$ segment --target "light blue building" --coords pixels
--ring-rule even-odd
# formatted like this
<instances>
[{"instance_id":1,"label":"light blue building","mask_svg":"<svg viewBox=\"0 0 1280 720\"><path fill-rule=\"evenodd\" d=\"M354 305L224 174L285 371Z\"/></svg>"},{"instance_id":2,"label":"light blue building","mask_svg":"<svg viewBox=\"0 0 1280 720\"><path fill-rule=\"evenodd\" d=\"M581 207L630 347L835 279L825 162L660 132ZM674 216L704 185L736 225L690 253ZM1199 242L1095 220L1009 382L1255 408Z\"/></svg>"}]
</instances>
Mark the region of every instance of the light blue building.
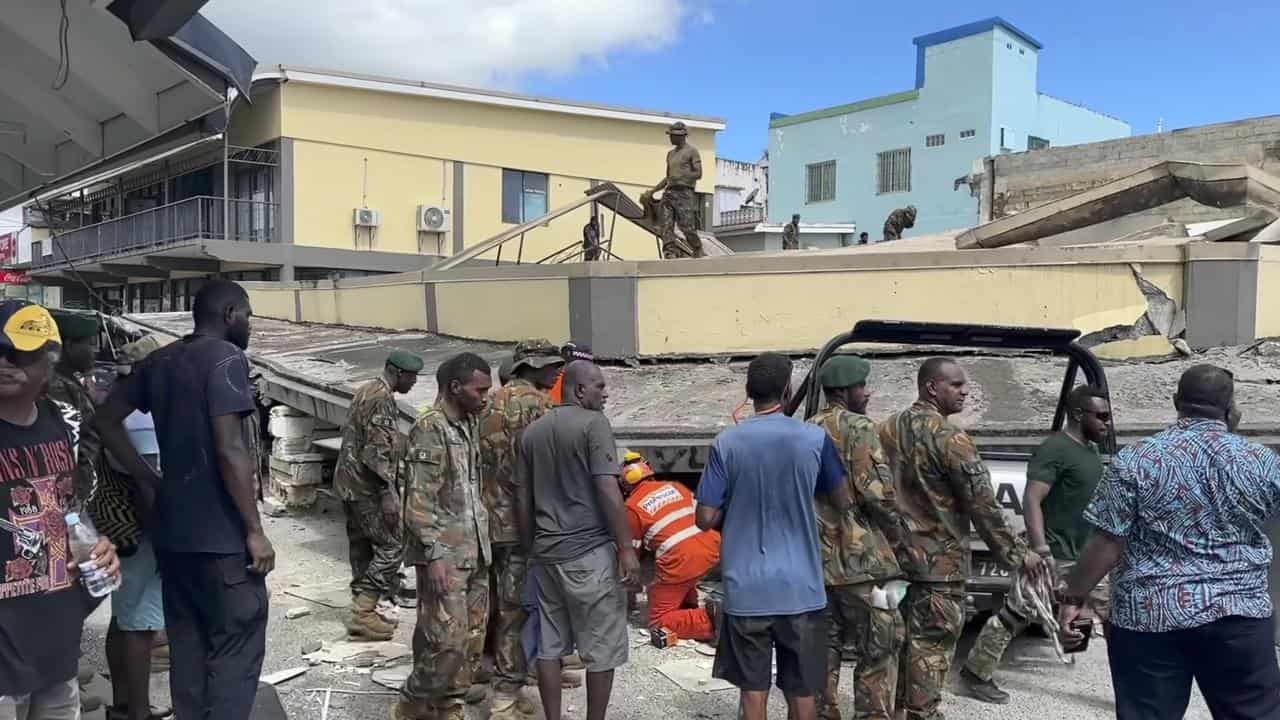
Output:
<instances>
[{"instance_id":1,"label":"light blue building","mask_svg":"<svg viewBox=\"0 0 1280 720\"><path fill-rule=\"evenodd\" d=\"M915 227L905 233L907 237L974 225L978 216L977 198L955 180L972 172L975 160L990 155L1127 137L1132 133L1126 122L1040 92L1037 81L1039 42L1001 18L989 19L914 38L917 53L914 90L794 115L772 115L769 133L770 182L768 215L770 223L784 223L798 211L803 223L855 223L875 241L880 240L883 223L892 210L912 204L918 209Z\"/></svg>"}]
</instances>

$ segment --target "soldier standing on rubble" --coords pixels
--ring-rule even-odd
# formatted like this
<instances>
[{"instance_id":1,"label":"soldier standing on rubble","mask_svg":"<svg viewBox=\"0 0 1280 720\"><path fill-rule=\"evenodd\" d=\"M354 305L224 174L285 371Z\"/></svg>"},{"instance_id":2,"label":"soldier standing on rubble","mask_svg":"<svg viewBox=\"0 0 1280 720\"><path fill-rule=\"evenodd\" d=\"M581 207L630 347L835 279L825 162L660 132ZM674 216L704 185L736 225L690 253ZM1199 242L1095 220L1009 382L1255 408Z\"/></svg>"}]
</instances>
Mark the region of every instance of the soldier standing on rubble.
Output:
<instances>
[{"instance_id":1,"label":"soldier standing on rubble","mask_svg":"<svg viewBox=\"0 0 1280 720\"><path fill-rule=\"evenodd\" d=\"M488 569L491 559L487 510L482 499L481 466L478 418L492 385L489 364L474 353L463 353L447 359L436 371L439 395L434 407L425 411L410 431L403 472L405 547L405 562L416 566L418 597L417 620L414 635L414 666L402 689L403 699L391 708L391 720L464 720L463 702L481 661L489 603Z\"/></svg>"},{"instance_id":2,"label":"soldier standing on rubble","mask_svg":"<svg viewBox=\"0 0 1280 720\"><path fill-rule=\"evenodd\" d=\"M496 393L482 421L480 438L483 463L484 496L490 515L489 529L493 555L489 582L496 589L494 615L494 696L490 717L494 720L512 720L516 715L518 701L528 673L520 636L526 616L521 603L528 561L521 547L515 512L518 495L514 470L521 437L526 427L553 407L548 392L554 384L564 363L558 347L543 338L518 342L513 356L512 379ZM527 701L519 704L528 713L534 709Z\"/></svg>"},{"instance_id":3,"label":"soldier standing on rubble","mask_svg":"<svg viewBox=\"0 0 1280 720\"><path fill-rule=\"evenodd\" d=\"M784 225L782 233L782 250L798 250L800 247L798 234L800 223L800 214L793 214L790 222Z\"/></svg>"},{"instance_id":4,"label":"soldier standing on rubble","mask_svg":"<svg viewBox=\"0 0 1280 720\"><path fill-rule=\"evenodd\" d=\"M877 608L872 592L902 575L894 549L903 545L908 531L897 509L893 479L874 424L865 414L871 394L866 384L870 371L870 362L851 355L836 355L823 364L819 376L828 405L810 420L827 431L849 472L846 480L855 506L843 513L823 496L816 499L817 518L830 620L827 660L827 683L818 715L824 720L840 720L838 687L843 649L848 638L857 660L854 672L855 717L894 720L899 653L904 640L904 625L896 604Z\"/></svg>"},{"instance_id":5,"label":"soldier standing on rubble","mask_svg":"<svg viewBox=\"0 0 1280 720\"><path fill-rule=\"evenodd\" d=\"M642 196L642 204L655 193L662 192L659 225L659 232L662 242L663 257L668 259L686 257L691 250L693 258L704 256L701 240L698 234L698 202L695 190L696 183L702 176L702 166L699 151L687 142L688 131L684 123L677 121L670 126L667 132L673 148L667 155L666 175L662 181ZM675 229L677 224L684 237L684 248L676 236Z\"/></svg>"},{"instance_id":6,"label":"soldier standing on rubble","mask_svg":"<svg viewBox=\"0 0 1280 720\"><path fill-rule=\"evenodd\" d=\"M342 501L346 518L352 576L351 587L353 599L346 625L349 635L356 639L376 641L390 640L396 627L377 613L380 599L392 597L398 588L398 575L403 555L399 491L396 478L397 469L403 456L404 442L397 426L398 410L394 394L404 394L412 389L423 366L422 358L397 349L388 356L381 376L357 389L342 429L342 444L334 476L334 490Z\"/></svg>"},{"instance_id":7,"label":"soldier standing on rubble","mask_svg":"<svg viewBox=\"0 0 1280 720\"><path fill-rule=\"evenodd\" d=\"M972 524L1003 567L1034 573L1044 572L1045 562L1013 534L995 501L989 473L969 436L946 418L961 411L968 393L966 372L951 358L931 358L922 363L918 375L918 399L912 406L888 418L880 428L880 437L896 482L899 509L910 531L899 557L910 585L903 610L908 639L901 654L897 706L909 720L933 720L941 718L941 693L964 622L964 582L971 572L970 529Z\"/></svg>"},{"instance_id":8,"label":"soldier standing on rubble","mask_svg":"<svg viewBox=\"0 0 1280 720\"><path fill-rule=\"evenodd\" d=\"M893 210L886 219L883 229L883 241L889 241L900 239L905 229L912 228L916 219L917 211L913 204L906 207Z\"/></svg>"}]
</instances>

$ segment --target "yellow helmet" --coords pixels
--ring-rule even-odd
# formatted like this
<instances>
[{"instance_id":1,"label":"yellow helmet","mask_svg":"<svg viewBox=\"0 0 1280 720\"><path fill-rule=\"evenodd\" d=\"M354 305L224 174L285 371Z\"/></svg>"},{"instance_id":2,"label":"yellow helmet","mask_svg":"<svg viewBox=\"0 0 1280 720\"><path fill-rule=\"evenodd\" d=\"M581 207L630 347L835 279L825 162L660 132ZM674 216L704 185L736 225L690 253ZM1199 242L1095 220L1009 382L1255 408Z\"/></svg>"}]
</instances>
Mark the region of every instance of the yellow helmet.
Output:
<instances>
[{"instance_id":1,"label":"yellow helmet","mask_svg":"<svg viewBox=\"0 0 1280 720\"><path fill-rule=\"evenodd\" d=\"M654 472L641 454L634 451L626 451L623 456L621 475L623 482L629 485L635 485L644 480L654 476Z\"/></svg>"}]
</instances>

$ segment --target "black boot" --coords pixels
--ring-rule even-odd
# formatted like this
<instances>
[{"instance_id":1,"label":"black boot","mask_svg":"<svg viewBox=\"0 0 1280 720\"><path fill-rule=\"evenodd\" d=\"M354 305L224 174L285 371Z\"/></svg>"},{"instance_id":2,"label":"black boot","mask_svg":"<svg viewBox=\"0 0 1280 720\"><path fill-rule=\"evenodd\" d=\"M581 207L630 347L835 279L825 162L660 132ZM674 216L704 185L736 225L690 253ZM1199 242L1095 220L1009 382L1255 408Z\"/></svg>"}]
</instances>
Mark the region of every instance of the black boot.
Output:
<instances>
[{"instance_id":1,"label":"black boot","mask_svg":"<svg viewBox=\"0 0 1280 720\"><path fill-rule=\"evenodd\" d=\"M991 680L983 680L966 668L962 668L960 675L961 681L969 696L980 701L993 704L1007 704L1010 700L1010 695L1001 689Z\"/></svg>"}]
</instances>

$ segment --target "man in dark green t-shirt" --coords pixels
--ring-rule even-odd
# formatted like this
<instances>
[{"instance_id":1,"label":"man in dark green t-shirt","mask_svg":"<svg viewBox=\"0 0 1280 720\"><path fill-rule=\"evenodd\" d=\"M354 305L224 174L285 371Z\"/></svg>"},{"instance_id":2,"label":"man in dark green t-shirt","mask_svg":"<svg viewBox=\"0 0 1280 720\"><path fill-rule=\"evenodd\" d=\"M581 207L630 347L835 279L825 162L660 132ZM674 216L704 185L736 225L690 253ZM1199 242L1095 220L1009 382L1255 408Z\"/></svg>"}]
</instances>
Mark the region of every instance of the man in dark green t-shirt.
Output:
<instances>
[{"instance_id":1,"label":"man in dark green t-shirt","mask_svg":"<svg viewBox=\"0 0 1280 720\"><path fill-rule=\"evenodd\" d=\"M1106 393L1094 387L1085 385L1074 388L1068 396L1068 421L1064 430L1048 438L1037 448L1028 464L1027 483L1024 493L1024 514L1028 543L1036 553L1053 561L1056 579L1065 577L1074 565L1090 534L1090 525L1083 519L1083 514L1103 473L1103 465L1096 446L1106 437L1110 420L1110 408ZM1011 594L1002 608L988 620L968 657L961 674L962 684L975 699L1003 705L1011 698L992 681L993 674L1010 642L1027 627L1033 614L1030 609L1015 602ZM1091 595L1090 604L1096 615L1106 622L1110 589L1105 577Z\"/></svg>"}]
</instances>

